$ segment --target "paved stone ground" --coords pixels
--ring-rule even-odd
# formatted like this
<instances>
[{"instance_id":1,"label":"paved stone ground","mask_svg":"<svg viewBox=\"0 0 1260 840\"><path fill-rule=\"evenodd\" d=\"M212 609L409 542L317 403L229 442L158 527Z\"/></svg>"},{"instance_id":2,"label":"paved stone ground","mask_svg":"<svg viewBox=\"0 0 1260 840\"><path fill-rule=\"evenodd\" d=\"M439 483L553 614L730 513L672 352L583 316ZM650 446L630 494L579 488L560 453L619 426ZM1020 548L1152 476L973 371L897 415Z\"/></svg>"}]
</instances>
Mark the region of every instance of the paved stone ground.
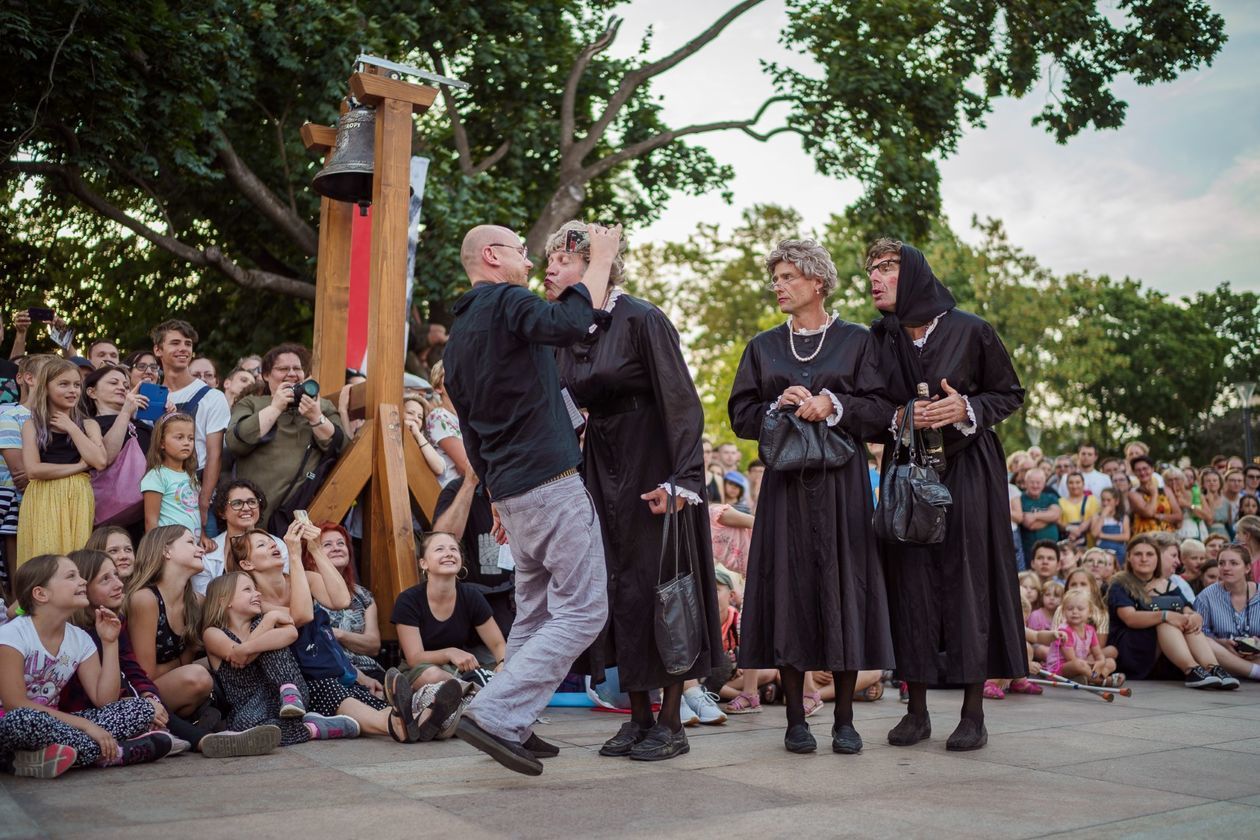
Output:
<instances>
[{"instance_id":1,"label":"paved stone ground","mask_svg":"<svg viewBox=\"0 0 1260 840\"><path fill-rule=\"evenodd\" d=\"M867 743L862 756L836 756L829 751L830 705L810 722L823 750L812 756L792 756L782 749L783 707L732 719L726 726L690 728L691 754L655 765L597 756L596 749L621 722L620 716L577 710L549 709L539 734L564 746L538 779L513 775L458 741L407 746L377 739L302 745L259 758L212 761L191 754L136 768L76 771L49 783L5 777L0 781L0 838L66 837L295 838L555 837L828 837L835 836L1013 838L1051 835L1239 838L1260 836L1260 686L1252 683L1233 693L1192 691L1173 684L1135 684L1135 697L1109 704L1070 690L986 703L990 745L977 753L953 754L943 748L961 698L960 692L932 692L935 738L913 748L890 748L883 736L905 710L894 695L857 708L857 725Z\"/></svg>"}]
</instances>

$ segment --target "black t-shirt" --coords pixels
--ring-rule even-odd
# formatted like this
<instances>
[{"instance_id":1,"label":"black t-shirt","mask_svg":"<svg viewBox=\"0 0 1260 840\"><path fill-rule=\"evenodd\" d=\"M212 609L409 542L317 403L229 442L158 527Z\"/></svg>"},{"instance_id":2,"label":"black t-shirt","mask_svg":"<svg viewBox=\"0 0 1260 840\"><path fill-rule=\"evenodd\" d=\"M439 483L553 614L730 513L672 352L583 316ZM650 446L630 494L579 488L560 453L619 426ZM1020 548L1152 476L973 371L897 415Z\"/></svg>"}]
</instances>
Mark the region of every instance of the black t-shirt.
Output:
<instances>
[{"instance_id":1,"label":"black t-shirt","mask_svg":"<svg viewBox=\"0 0 1260 840\"><path fill-rule=\"evenodd\" d=\"M485 494L483 485L478 485L473 495L461 543L465 565L468 570L467 581L493 589L511 580L511 573L503 570L497 566L499 548L491 536L493 528L493 512ZM442 489L434 511L434 520L438 519L450 507L463 483L463 477L457 477Z\"/></svg>"},{"instance_id":2,"label":"black t-shirt","mask_svg":"<svg viewBox=\"0 0 1260 840\"><path fill-rule=\"evenodd\" d=\"M152 428L143 426L142 424L133 422L136 434L138 444L142 453L147 453L151 439L152 432ZM119 415L99 415L93 418L98 424L103 438L110 431L115 421Z\"/></svg>"},{"instance_id":3,"label":"black t-shirt","mask_svg":"<svg viewBox=\"0 0 1260 840\"><path fill-rule=\"evenodd\" d=\"M427 583L422 583L401 593L395 603L391 617L392 624L418 627L425 650L437 650L450 647L464 649L482 642L475 629L493 617L493 612L484 595L472 587L462 583L456 583L456 604L450 617L444 621L438 621L432 614L427 598Z\"/></svg>"}]
</instances>

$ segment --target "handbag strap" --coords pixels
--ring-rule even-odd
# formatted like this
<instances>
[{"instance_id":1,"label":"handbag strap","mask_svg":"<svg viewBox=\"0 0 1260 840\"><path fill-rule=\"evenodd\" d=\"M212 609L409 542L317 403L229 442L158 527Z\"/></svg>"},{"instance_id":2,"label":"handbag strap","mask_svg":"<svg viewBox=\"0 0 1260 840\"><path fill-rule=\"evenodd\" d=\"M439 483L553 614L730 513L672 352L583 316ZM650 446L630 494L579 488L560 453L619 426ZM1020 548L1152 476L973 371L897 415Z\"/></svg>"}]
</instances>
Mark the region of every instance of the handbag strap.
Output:
<instances>
[{"instance_id":1,"label":"handbag strap","mask_svg":"<svg viewBox=\"0 0 1260 840\"><path fill-rule=\"evenodd\" d=\"M670 488L662 531L662 540L660 556L658 563L658 583L660 583L672 528L674 539L675 549L674 562L674 574L670 579L678 577L679 562L678 553L678 518L675 513L677 487L675 481L675 476L671 476L669 480Z\"/></svg>"},{"instance_id":2,"label":"handbag strap","mask_svg":"<svg viewBox=\"0 0 1260 840\"><path fill-rule=\"evenodd\" d=\"M896 435L894 454L894 461L902 448L907 448L910 461L917 462L917 449L915 439L915 429L913 415L916 399L912 398L904 408L901 422ZM903 444L908 430L908 444Z\"/></svg>"}]
</instances>

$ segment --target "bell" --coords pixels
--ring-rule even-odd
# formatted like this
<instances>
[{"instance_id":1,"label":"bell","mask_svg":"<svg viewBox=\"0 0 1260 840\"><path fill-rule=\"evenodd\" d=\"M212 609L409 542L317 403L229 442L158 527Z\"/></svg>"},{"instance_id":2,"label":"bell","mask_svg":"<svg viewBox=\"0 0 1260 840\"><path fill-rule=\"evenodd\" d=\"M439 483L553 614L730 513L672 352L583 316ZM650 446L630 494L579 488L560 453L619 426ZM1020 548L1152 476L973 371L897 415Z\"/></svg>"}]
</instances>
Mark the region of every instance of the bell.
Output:
<instances>
[{"instance_id":1,"label":"bell","mask_svg":"<svg viewBox=\"0 0 1260 840\"><path fill-rule=\"evenodd\" d=\"M324 166L312 181L312 188L321 195L334 200L364 205L371 204L374 161L375 125L375 109L361 105L352 108L339 118L334 146L327 158Z\"/></svg>"}]
</instances>

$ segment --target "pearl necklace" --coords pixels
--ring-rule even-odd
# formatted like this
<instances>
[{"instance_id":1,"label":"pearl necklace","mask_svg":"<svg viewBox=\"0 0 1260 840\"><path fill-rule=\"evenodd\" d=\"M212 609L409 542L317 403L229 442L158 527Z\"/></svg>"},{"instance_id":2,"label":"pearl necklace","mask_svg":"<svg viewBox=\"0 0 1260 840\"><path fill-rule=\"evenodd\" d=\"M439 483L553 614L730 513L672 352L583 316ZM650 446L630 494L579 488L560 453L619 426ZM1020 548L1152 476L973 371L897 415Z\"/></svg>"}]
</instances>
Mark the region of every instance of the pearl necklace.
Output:
<instances>
[{"instance_id":1,"label":"pearl necklace","mask_svg":"<svg viewBox=\"0 0 1260 840\"><path fill-rule=\"evenodd\" d=\"M819 355L826 337L827 331L837 318L833 313L828 319L821 329L821 334L818 346L813 353L806 357L802 357L797 351L794 344L794 334L792 326L792 320L790 316L786 323L789 333L789 343L790 349L793 355L798 362L805 363L810 362Z\"/></svg>"}]
</instances>

